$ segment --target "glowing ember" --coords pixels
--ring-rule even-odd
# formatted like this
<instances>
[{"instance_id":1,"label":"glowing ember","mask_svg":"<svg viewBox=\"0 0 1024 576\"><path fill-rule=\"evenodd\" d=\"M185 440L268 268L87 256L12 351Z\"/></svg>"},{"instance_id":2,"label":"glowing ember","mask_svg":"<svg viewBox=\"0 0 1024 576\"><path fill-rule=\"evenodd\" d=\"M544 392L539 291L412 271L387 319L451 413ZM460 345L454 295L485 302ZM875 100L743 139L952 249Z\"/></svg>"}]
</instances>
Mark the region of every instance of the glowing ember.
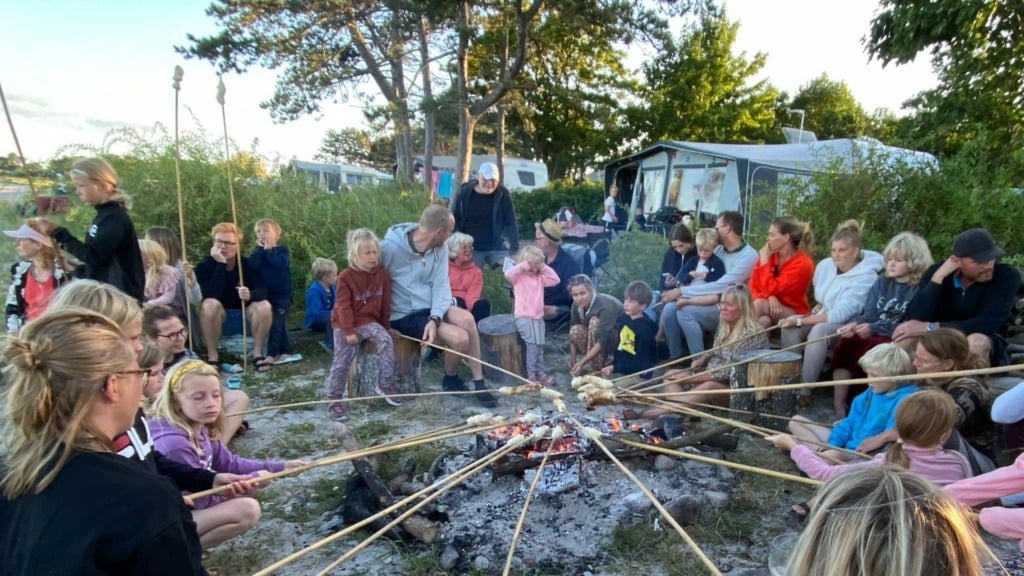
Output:
<instances>
[{"instance_id":1,"label":"glowing ember","mask_svg":"<svg viewBox=\"0 0 1024 576\"><path fill-rule=\"evenodd\" d=\"M613 414L609 416L608 422L609 428L612 432L618 432L622 430L622 426L616 417Z\"/></svg>"}]
</instances>

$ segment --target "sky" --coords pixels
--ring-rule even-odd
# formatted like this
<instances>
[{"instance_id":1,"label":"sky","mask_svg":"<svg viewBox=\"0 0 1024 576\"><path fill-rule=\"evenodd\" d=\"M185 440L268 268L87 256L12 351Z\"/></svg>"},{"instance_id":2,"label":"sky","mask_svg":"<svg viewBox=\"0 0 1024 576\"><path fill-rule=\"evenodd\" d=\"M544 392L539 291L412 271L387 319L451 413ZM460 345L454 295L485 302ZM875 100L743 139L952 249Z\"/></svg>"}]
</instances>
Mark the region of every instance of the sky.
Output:
<instances>
[{"instance_id":1,"label":"sky","mask_svg":"<svg viewBox=\"0 0 1024 576\"><path fill-rule=\"evenodd\" d=\"M24 154L30 160L46 160L64 145L82 144L99 147L110 130L124 126L146 131L158 123L172 130L175 112L172 79L175 64L185 69L180 94L180 130L185 131L201 126L218 138L223 132L220 108L216 101L217 76L211 63L182 58L172 47L187 44L186 34L207 35L216 32L215 20L204 13L210 0L0 0L4 17L0 27L0 80ZM729 18L741 22L734 51L769 55L762 75L792 96L799 88L825 71L834 80L844 80L867 112L885 106L898 112L903 101L936 83L928 61L884 69L876 62L869 63L861 45L877 2L869 0L725 0ZM258 69L242 74L225 74L227 131L238 146L248 150L255 141L257 151L269 157L312 159L326 130L361 125L364 117L358 103L325 103L321 114L278 125L258 103L273 96L275 72ZM14 138L6 127L0 130L0 155L15 151Z\"/></svg>"}]
</instances>

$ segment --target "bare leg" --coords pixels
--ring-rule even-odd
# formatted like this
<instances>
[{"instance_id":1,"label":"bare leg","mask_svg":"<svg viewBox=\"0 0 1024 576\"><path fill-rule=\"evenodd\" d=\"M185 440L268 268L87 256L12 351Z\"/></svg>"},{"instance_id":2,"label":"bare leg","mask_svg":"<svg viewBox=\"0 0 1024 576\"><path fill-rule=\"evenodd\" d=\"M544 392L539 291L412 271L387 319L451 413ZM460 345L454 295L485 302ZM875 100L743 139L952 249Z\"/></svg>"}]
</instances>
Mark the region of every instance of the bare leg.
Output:
<instances>
[{"instance_id":1,"label":"bare leg","mask_svg":"<svg viewBox=\"0 0 1024 576\"><path fill-rule=\"evenodd\" d=\"M206 356L208 360L215 361L219 360L219 353L217 348L221 334L225 314L224 309L220 301L212 298L207 298L202 301L199 314L200 328L207 351Z\"/></svg>"},{"instance_id":2,"label":"bare leg","mask_svg":"<svg viewBox=\"0 0 1024 576\"><path fill-rule=\"evenodd\" d=\"M243 415L238 413L246 411L250 405L250 399L243 390L225 389L223 395L223 409L225 414L237 414L239 415L226 417L223 432L221 439L226 446L233 438L242 424L244 419Z\"/></svg>"},{"instance_id":3,"label":"bare leg","mask_svg":"<svg viewBox=\"0 0 1024 576\"><path fill-rule=\"evenodd\" d=\"M475 320L470 312L456 307L451 307L445 317L445 322L451 323L460 328L466 334L466 347L464 351L472 358L467 359L471 374L474 380L483 380L482 368L479 359L481 354L479 334Z\"/></svg>"},{"instance_id":4,"label":"bare leg","mask_svg":"<svg viewBox=\"0 0 1024 576\"><path fill-rule=\"evenodd\" d=\"M845 418L848 412L848 405L849 385L835 385L833 388L833 394L834 412L837 419ZM849 370L841 368L837 368L833 370L833 380L847 380L851 378L852 374Z\"/></svg>"},{"instance_id":5,"label":"bare leg","mask_svg":"<svg viewBox=\"0 0 1024 576\"><path fill-rule=\"evenodd\" d=\"M242 497L225 501L206 509L191 511L203 549L209 549L245 532L254 526L259 520L261 513L259 504L254 498Z\"/></svg>"},{"instance_id":6,"label":"bare leg","mask_svg":"<svg viewBox=\"0 0 1024 576\"><path fill-rule=\"evenodd\" d=\"M269 301L260 301L247 304L246 308L246 312L252 328L253 344L253 357L256 358L263 356L264 347L267 341L272 322L272 307Z\"/></svg>"}]
</instances>

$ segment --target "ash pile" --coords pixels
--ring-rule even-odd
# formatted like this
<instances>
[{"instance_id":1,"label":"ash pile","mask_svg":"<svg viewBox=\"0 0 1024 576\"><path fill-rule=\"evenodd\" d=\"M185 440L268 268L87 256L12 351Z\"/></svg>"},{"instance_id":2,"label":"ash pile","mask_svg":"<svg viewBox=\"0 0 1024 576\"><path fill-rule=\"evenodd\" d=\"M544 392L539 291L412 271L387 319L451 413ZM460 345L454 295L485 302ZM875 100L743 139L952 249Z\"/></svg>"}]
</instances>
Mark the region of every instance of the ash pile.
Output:
<instances>
[{"instance_id":1,"label":"ash pile","mask_svg":"<svg viewBox=\"0 0 1024 576\"><path fill-rule=\"evenodd\" d=\"M515 423L477 436L440 462L438 473L451 474L499 449L514 435L529 435L537 425L563 429L557 439L548 438L519 447L492 464L488 470L447 491L436 503L436 512L446 518L438 533L443 569L455 573L471 570L500 574L529 490L545 453L549 457L529 503L512 562L512 570L534 573L599 573L615 528L619 525L660 522L658 513L643 493L589 436L595 430L600 431L601 441L661 502L682 526L690 525L728 501L735 485L733 473L727 468L666 455L658 455L616 441L620 439L720 457L721 451L735 448L735 438L717 436L704 439L704 443L688 442L686 437L666 439L663 429L648 430L619 422L614 416L575 419L589 430L581 430L566 415L525 413Z\"/></svg>"}]
</instances>

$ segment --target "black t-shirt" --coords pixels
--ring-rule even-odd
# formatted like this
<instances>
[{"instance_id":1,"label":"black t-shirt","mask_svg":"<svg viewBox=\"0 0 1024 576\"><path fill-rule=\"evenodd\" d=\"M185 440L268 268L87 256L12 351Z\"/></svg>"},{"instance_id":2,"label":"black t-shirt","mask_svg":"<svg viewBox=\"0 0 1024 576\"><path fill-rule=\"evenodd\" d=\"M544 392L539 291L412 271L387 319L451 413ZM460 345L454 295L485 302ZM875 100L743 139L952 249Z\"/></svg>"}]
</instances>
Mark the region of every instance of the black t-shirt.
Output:
<instances>
[{"instance_id":1,"label":"black t-shirt","mask_svg":"<svg viewBox=\"0 0 1024 576\"><path fill-rule=\"evenodd\" d=\"M654 367L657 362L657 345L655 340L658 327L656 323L644 314L636 320L623 313L616 322L615 332L618 336L618 345L614 354L613 365L614 372L621 374L634 374L649 370Z\"/></svg>"},{"instance_id":2,"label":"black t-shirt","mask_svg":"<svg viewBox=\"0 0 1024 576\"><path fill-rule=\"evenodd\" d=\"M474 190L470 193L462 232L474 237L474 251L490 251L497 248L493 245L494 212L495 194L480 194Z\"/></svg>"},{"instance_id":3,"label":"black t-shirt","mask_svg":"<svg viewBox=\"0 0 1024 576\"><path fill-rule=\"evenodd\" d=\"M0 574L7 575L201 575L206 574L201 564L201 548L191 516L180 495L169 480L143 470L140 466L114 453L78 452L69 459L51 484L38 494L30 492L13 500L0 499Z\"/></svg>"}]
</instances>

